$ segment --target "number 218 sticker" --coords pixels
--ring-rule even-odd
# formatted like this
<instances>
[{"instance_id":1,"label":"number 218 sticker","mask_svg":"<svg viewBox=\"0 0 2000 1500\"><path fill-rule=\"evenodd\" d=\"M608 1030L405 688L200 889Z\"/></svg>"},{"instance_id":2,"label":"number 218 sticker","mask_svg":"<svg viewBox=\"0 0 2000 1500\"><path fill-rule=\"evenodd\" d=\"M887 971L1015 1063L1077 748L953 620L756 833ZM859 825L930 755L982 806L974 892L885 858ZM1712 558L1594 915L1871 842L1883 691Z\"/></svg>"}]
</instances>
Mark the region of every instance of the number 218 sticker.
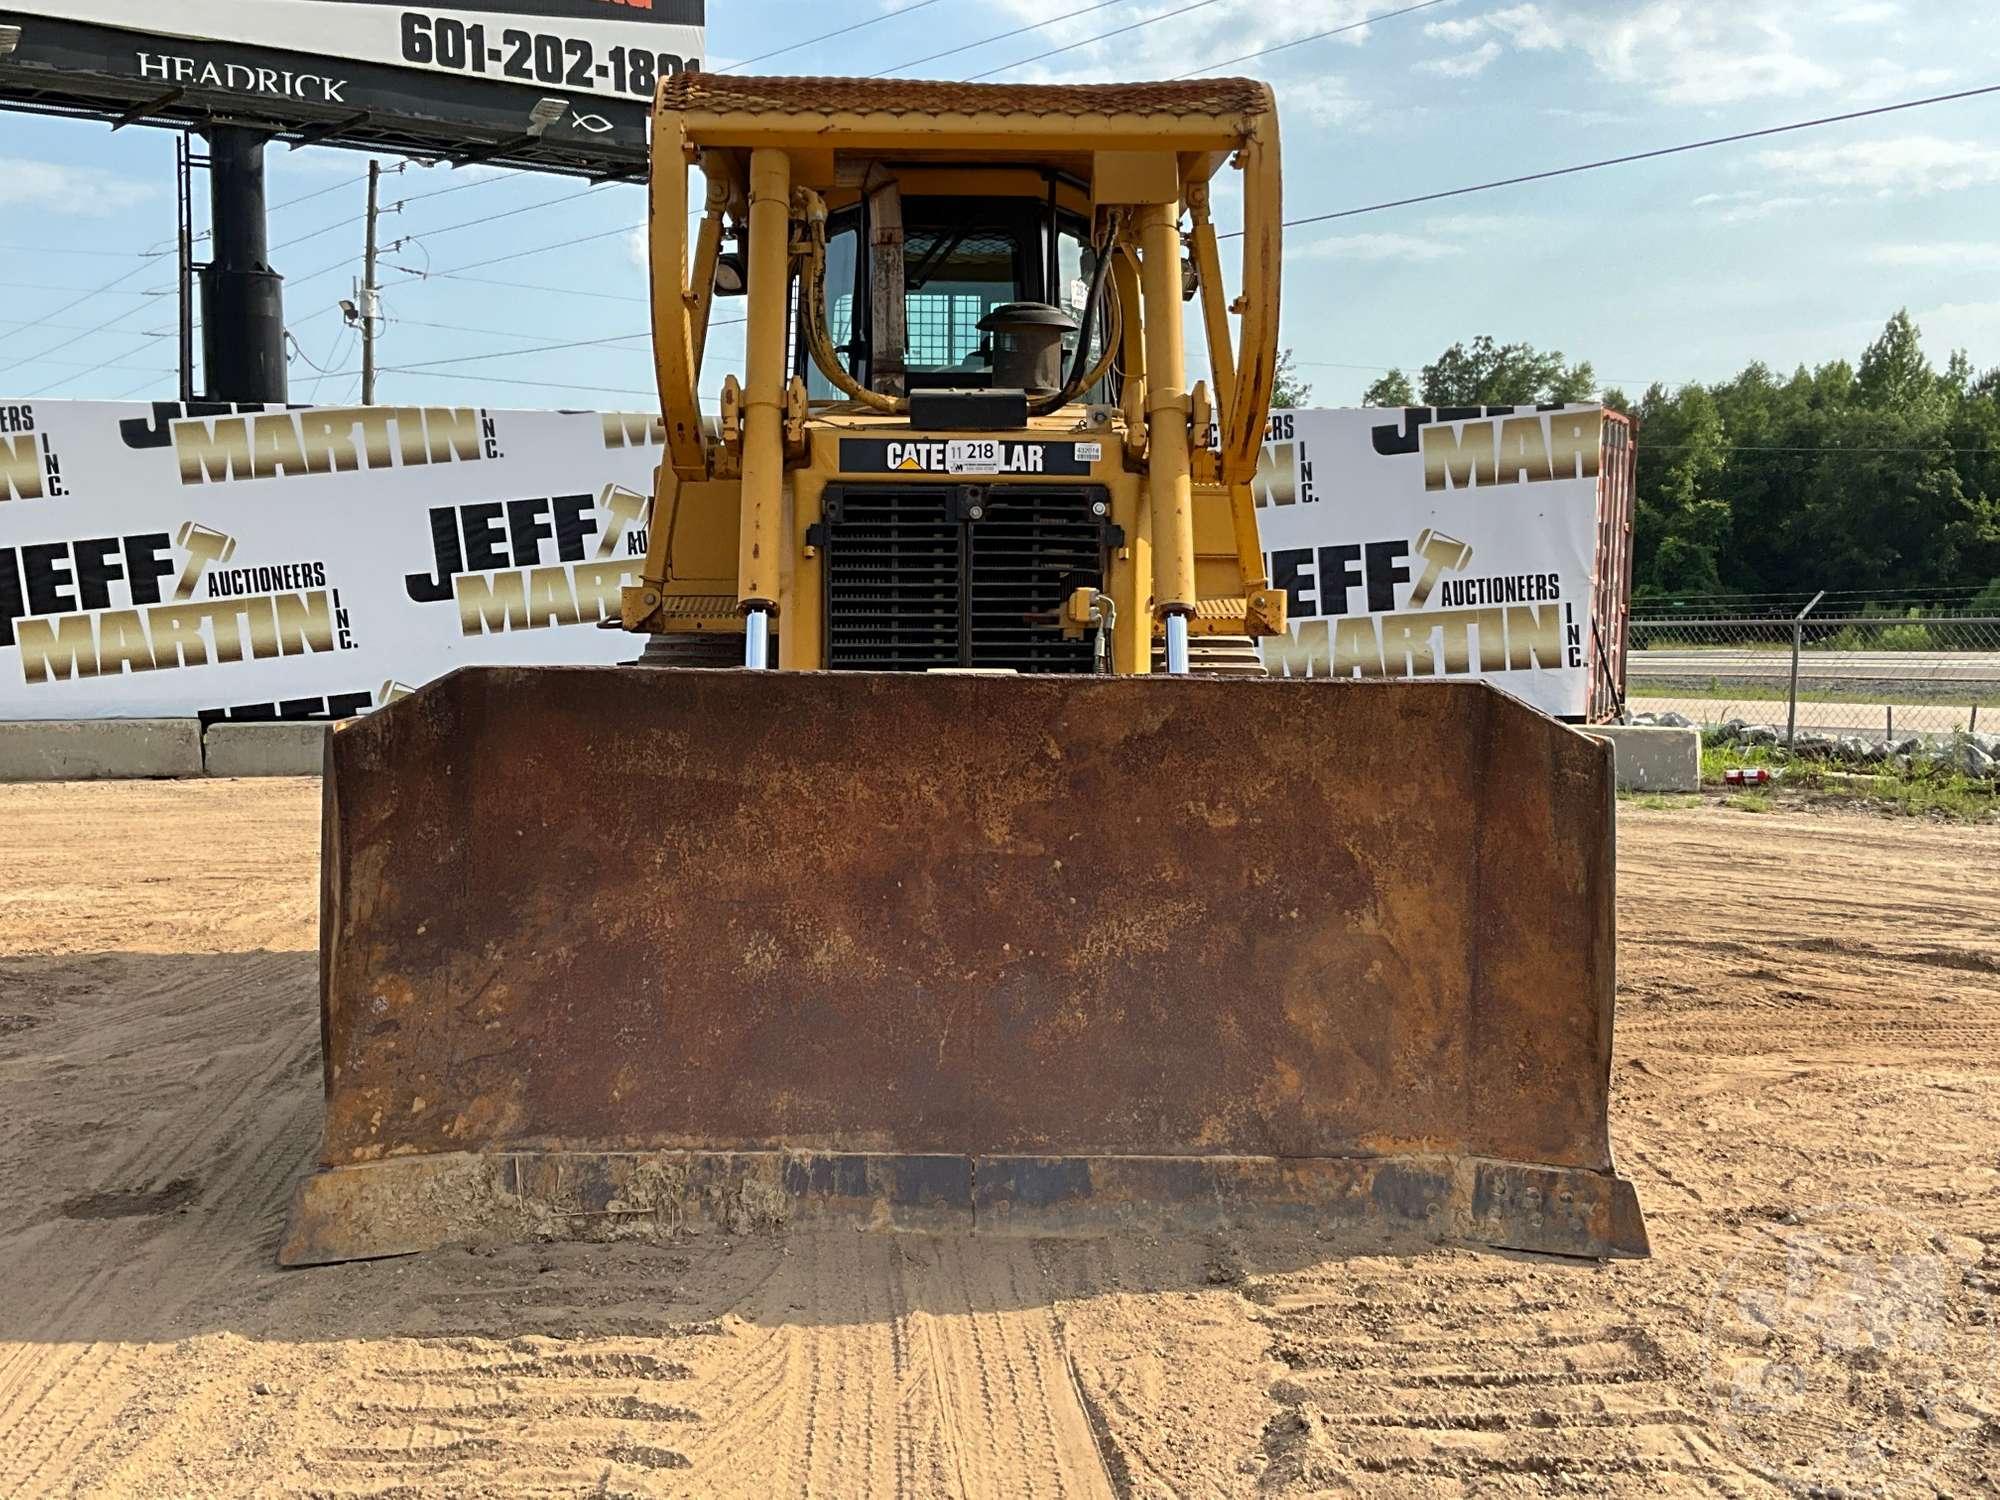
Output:
<instances>
[{"instance_id":1,"label":"number 218 sticker","mask_svg":"<svg viewBox=\"0 0 2000 1500\"><path fill-rule=\"evenodd\" d=\"M1001 472L1001 444L995 439L952 440L947 444L946 471L953 474L996 475Z\"/></svg>"}]
</instances>

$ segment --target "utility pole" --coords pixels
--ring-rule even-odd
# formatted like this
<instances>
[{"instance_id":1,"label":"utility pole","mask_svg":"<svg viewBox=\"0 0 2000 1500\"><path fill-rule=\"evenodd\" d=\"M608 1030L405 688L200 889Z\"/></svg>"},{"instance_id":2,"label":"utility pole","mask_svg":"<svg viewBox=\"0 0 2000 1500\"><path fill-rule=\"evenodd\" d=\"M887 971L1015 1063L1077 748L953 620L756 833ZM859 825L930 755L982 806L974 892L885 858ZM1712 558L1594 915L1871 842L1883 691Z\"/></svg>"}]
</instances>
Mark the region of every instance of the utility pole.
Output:
<instances>
[{"instance_id":1,"label":"utility pole","mask_svg":"<svg viewBox=\"0 0 2000 1500\"><path fill-rule=\"evenodd\" d=\"M368 169L367 200L363 283L359 291L362 355L362 404L375 404L376 356L376 332L379 319L379 295L377 286L379 161L371 158Z\"/></svg>"}]
</instances>

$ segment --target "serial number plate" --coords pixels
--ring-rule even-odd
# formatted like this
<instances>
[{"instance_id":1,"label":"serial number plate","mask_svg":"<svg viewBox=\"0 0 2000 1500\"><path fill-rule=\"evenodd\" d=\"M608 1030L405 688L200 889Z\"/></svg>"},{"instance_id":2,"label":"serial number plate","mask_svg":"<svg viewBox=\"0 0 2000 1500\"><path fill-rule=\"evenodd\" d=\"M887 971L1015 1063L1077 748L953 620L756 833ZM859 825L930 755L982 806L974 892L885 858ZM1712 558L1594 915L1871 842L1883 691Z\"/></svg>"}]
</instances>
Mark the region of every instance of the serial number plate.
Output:
<instances>
[{"instance_id":1,"label":"serial number plate","mask_svg":"<svg viewBox=\"0 0 2000 1500\"><path fill-rule=\"evenodd\" d=\"M691 62L680 55L618 45L599 51L592 39L511 28L500 29L410 10L401 15L401 50L405 62L480 75L490 75L580 91L602 91L650 99L662 77L678 76Z\"/></svg>"}]
</instances>

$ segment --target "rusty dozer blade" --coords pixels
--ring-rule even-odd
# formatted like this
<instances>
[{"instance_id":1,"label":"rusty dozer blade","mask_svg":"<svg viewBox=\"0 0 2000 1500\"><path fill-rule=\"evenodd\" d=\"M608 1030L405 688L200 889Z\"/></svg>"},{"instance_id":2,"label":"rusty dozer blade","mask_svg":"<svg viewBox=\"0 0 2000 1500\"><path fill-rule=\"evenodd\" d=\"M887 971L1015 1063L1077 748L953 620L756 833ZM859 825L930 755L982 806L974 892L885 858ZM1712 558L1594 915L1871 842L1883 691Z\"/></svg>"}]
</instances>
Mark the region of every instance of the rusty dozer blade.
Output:
<instances>
[{"instance_id":1,"label":"rusty dozer blade","mask_svg":"<svg viewBox=\"0 0 2000 1500\"><path fill-rule=\"evenodd\" d=\"M321 932L326 1124L319 1168L300 1185L281 1259L292 1265L409 1252L483 1234L594 1238L801 1221L1050 1233L1128 1224L1224 1225L1268 1218L1585 1256L1647 1253L1636 1195L1613 1170L1606 1123L1614 996L1613 803L1609 749L1480 684L477 667L461 671L331 735L327 759Z\"/></svg>"}]
</instances>

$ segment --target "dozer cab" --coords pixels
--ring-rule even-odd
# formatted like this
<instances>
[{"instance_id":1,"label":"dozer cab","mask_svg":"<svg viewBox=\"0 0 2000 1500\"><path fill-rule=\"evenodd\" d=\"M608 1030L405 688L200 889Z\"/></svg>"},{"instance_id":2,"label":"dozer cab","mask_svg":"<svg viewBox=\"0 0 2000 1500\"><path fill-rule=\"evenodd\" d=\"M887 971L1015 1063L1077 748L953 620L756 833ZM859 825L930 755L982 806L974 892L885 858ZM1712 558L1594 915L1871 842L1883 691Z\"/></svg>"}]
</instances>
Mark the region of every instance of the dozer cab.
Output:
<instances>
[{"instance_id":1,"label":"dozer cab","mask_svg":"<svg viewBox=\"0 0 2000 1500\"><path fill-rule=\"evenodd\" d=\"M1608 749L1479 683L1269 680L1251 643L1284 628L1285 596L1267 581L1251 495L1275 366L1281 224L1277 120L1268 87L1248 80L1058 87L686 75L661 86L652 133L652 308L665 441L643 567L616 623L647 638L634 668L467 668L329 736L321 928L326 1134L280 1255L290 1265L407 1252L482 1233L593 1238L804 1222L1028 1233L1269 1219L1588 1256L1645 1253L1637 1199L1611 1163L1607 1125L1613 1006L1613 798ZM704 414L697 393L740 295L745 349ZM1241 196L1239 274L1232 297L1209 205L1224 190ZM1188 384L1183 319L1206 334L1207 375Z\"/></svg>"}]
</instances>

